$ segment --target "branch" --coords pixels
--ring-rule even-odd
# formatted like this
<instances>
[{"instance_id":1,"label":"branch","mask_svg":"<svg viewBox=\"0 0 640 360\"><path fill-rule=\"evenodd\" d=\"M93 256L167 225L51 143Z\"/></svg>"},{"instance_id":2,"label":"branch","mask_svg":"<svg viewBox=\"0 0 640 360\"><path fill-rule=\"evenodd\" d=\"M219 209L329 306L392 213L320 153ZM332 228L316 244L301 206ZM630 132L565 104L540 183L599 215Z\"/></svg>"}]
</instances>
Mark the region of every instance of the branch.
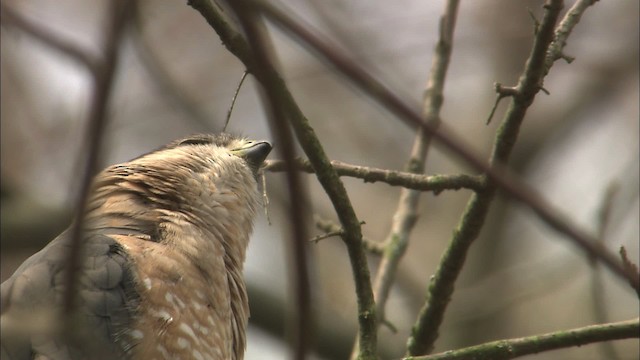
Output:
<instances>
[{"instance_id":1,"label":"branch","mask_svg":"<svg viewBox=\"0 0 640 360\"><path fill-rule=\"evenodd\" d=\"M489 164L474 151L468 147L442 124L437 129L431 124L425 122L419 112L365 71L355 62L348 58L333 46L299 24L284 13L264 1L252 0L253 4L259 7L266 16L312 51L322 60L329 64L366 94L394 114L408 126L415 129L419 127L431 135L443 145L464 160L474 168L485 173L488 178L514 199L529 207L535 214L553 229L563 234L577 246L604 263L613 273L633 283L634 288L640 288L636 275L629 272L621 265L617 257L598 244L593 236L569 221L559 213L533 189L499 162ZM532 94L522 94L518 101L529 98ZM536 93L540 87L534 87Z\"/></svg>"},{"instance_id":2,"label":"branch","mask_svg":"<svg viewBox=\"0 0 640 360\"><path fill-rule=\"evenodd\" d=\"M307 193L297 172L293 171L292 165L295 158L295 146L292 133L287 121L288 113L280 92L278 92L281 80L277 74L272 52L272 46L263 24L255 10L243 2L231 0L227 3L233 10L247 36L255 61L255 67L250 70L259 79L262 86L260 93L262 101L268 116L272 132L275 136L280 154L285 158L287 183L291 200L289 210L291 235L290 260L293 265L292 273L295 298L294 305L296 309L291 324L293 358L303 360L306 356L309 346L311 322L311 300L306 245L307 233L305 223L305 212L308 207Z\"/></svg>"},{"instance_id":3,"label":"branch","mask_svg":"<svg viewBox=\"0 0 640 360\"><path fill-rule=\"evenodd\" d=\"M252 69L255 65L250 46L242 34L235 30L230 24L220 8L218 8L214 1L200 0L188 0L188 5L198 11L212 28L217 33L225 47L244 64L247 69Z\"/></svg>"},{"instance_id":4,"label":"branch","mask_svg":"<svg viewBox=\"0 0 640 360\"><path fill-rule=\"evenodd\" d=\"M434 175L428 176L424 175L349 164L333 160L330 163L339 176L344 176L362 179L366 183L383 182L392 186L400 186L409 189L424 191L431 191L437 194L445 190L452 190L469 189L475 191L481 191L483 188L482 178L479 176L459 174L461 175ZM281 160L267 160L263 169L267 171L276 172L282 172L285 168L285 162ZM295 169L309 173L314 173L313 168L308 160L296 159L294 164Z\"/></svg>"},{"instance_id":5,"label":"branch","mask_svg":"<svg viewBox=\"0 0 640 360\"><path fill-rule=\"evenodd\" d=\"M399 264L407 249L411 232L417 220L417 209L421 192L404 188L401 192L398 204L389 233L385 242L386 247L374 281L374 291L379 319L385 319L385 307ZM423 110L426 122L437 128L440 123L440 111L443 101L443 90L453 44L453 38L459 2L458 0L450 0L446 3L444 12L440 19L439 38L434 51L434 55L425 93ZM415 138L410 159L407 165L408 170L415 173L424 173L425 163L432 136L419 127Z\"/></svg>"},{"instance_id":6,"label":"branch","mask_svg":"<svg viewBox=\"0 0 640 360\"><path fill-rule=\"evenodd\" d=\"M360 222L356 216L343 184L332 166L311 126L294 100L281 77L271 68L263 69L264 73L268 75L268 79L262 78L260 69L256 64L248 43L238 32L233 29L219 11L207 0L190 0L189 5L199 11L220 37L224 45L246 66L247 70L253 73L273 95L278 97L277 102L282 107L294 130L301 146L308 157L319 181L332 202L344 231L343 240L346 244L351 262L357 297L358 308L359 336L362 345L361 358L374 358L376 353L376 323L375 308L366 256L362 241Z\"/></svg>"},{"instance_id":7,"label":"branch","mask_svg":"<svg viewBox=\"0 0 640 360\"><path fill-rule=\"evenodd\" d=\"M569 64L575 59L563 53L566 42L573 29L579 22L583 14L589 6L593 5L598 0L577 0L567 13L559 24L555 33L555 37L548 50L545 65L546 72L548 72L555 61L561 58L565 59Z\"/></svg>"},{"instance_id":8,"label":"branch","mask_svg":"<svg viewBox=\"0 0 640 360\"><path fill-rule=\"evenodd\" d=\"M79 268L81 264L83 221L88 198L93 177L97 174L103 133L108 119L107 108L113 85L117 63L120 43L133 2L122 0L111 3L109 16L105 30L103 48L103 57L96 63L92 73L93 77L93 91L87 118L87 134L85 138L87 152L85 160L84 171L81 177L80 194L77 206L77 217L71 228L71 250L68 256L67 287L64 300L64 309L67 315L74 310L77 293L76 289L79 278Z\"/></svg>"},{"instance_id":9,"label":"branch","mask_svg":"<svg viewBox=\"0 0 640 360\"><path fill-rule=\"evenodd\" d=\"M497 189L495 182L491 182L485 174L488 187L482 192L473 194L457 226L448 248L444 252L436 271L430 282L426 301L413 328L407 344L407 355L428 354L433 350L445 312L454 291L455 283L463 267L469 248L478 237ZM527 110L539 90L543 80L546 51L553 38L555 24L562 8L562 0L548 0L545 6L545 13L535 38L532 50L528 59L522 76L511 99L510 105L501 126L498 130L491 160L492 164L502 164L506 163L517 138L518 132Z\"/></svg>"},{"instance_id":10,"label":"branch","mask_svg":"<svg viewBox=\"0 0 640 360\"><path fill-rule=\"evenodd\" d=\"M493 163L488 164L443 127L436 129L431 124L425 123L419 113L352 61L333 47L268 3L260 1L253 1L267 17L312 50L323 60L330 64L367 94L394 113L410 127L420 127L426 132L431 134L444 145L464 159L475 168L484 172L494 185L499 186L514 198L531 208L536 214L554 229L566 235L590 255L594 256L604 263L609 269L621 277L628 279L636 289L640 286L636 280L638 274L633 274L623 268L618 259L597 243L593 236L572 224L562 217L534 191L511 173L506 170L499 159L507 159L512 147L515 136L508 134L519 132L519 121L509 122L502 126L498 135L502 138L503 145L494 149ZM531 77L522 79L517 89L519 93L512 96L511 106L506 116L518 120L523 118L526 109L541 86L542 74L541 63L544 63L544 53L553 36L553 31L548 26L538 32L537 38L546 40L536 42L534 49L536 62L528 63L526 69L531 72ZM475 197L467 209L467 213L455 237L475 239L484 220L473 213L486 214L492 193ZM552 12L557 19L561 2L555 1L556 8ZM242 56L241 47L230 51L236 51ZM466 229L468 234L461 234L460 229ZM456 252L444 254L445 258ZM370 315L361 311L360 316ZM453 273L460 272L454 268ZM466 255L466 249L461 252Z\"/></svg>"},{"instance_id":11,"label":"branch","mask_svg":"<svg viewBox=\"0 0 640 360\"><path fill-rule=\"evenodd\" d=\"M496 341L457 350L445 352L428 356L408 357L403 360L478 360L482 359L505 360L546 351L585 345L598 342L634 338L640 337L640 323L638 318L614 323L594 325L579 328L520 338Z\"/></svg>"}]
</instances>

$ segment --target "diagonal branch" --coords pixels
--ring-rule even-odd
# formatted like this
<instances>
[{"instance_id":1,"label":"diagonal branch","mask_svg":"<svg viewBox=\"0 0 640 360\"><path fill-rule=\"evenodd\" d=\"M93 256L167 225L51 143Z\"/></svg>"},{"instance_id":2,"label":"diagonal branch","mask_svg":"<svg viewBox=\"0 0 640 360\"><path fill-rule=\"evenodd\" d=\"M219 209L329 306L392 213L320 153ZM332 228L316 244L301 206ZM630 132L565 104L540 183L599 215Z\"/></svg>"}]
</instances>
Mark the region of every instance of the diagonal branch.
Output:
<instances>
[{"instance_id":1,"label":"diagonal branch","mask_svg":"<svg viewBox=\"0 0 640 360\"><path fill-rule=\"evenodd\" d=\"M397 209L394 215L390 232L385 242L386 248L375 278L374 289L378 315L381 319L385 319L385 307L397 270L400 261L408 247L409 237L417 219L417 209L421 192L404 188L401 192ZM423 112L427 123L432 124L436 129L440 123L440 111L443 101L443 91L453 43L453 37L459 0L449 0L446 4L444 13L440 20L440 32L434 55L425 93ZM425 163L432 136L419 127L414 142L411 157L407 165L408 171L416 173L424 173Z\"/></svg>"}]
</instances>

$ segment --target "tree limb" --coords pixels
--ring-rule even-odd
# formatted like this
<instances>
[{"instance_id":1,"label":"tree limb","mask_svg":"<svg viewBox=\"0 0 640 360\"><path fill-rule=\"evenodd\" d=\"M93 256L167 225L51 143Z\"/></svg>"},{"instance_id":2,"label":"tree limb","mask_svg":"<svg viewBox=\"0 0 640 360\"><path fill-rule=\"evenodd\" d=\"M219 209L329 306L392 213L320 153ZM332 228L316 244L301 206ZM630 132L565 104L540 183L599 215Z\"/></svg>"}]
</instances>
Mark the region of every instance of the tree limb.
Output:
<instances>
[{"instance_id":1,"label":"tree limb","mask_svg":"<svg viewBox=\"0 0 640 360\"><path fill-rule=\"evenodd\" d=\"M613 323L593 325L585 327L514 339L500 340L457 350L449 351L428 356L407 357L403 360L506 360L537 353L576 346L581 346L593 343L607 341L634 338L640 337L640 327L639 318Z\"/></svg>"},{"instance_id":2,"label":"tree limb","mask_svg":"<svg viewBox=\"0 0 640 360\"><path fill-rule=\"evenodd\" d=\"M454 291L455 283L463 267L469 248L479 235L498 186L485 175L487 186L484 192L472 194L448 247L443 254L435 274L431 279L428 290L426 302L420 311L418 318L412 329L407 345L407 355L420 355L430 353L439 334L439 328ZM528 109L541 86L543 80L545 59L547 49L553 39L555 25L562 7L562 0L548 0L545 4L545 13L535 37L534 44L522 75L516 89L516 93L512 96L509 108L497 133L490 164L502 164L506 163L516 141L520 126Z\"/></svg>"},{"instance_id":3,"label":"tree limb","mask_svg":"<svg viewBox=\"0 0 640 360\"><path fill-rule=\"evenodd\" d=\"M374 281L374 291L378 315L381 319L385 319L385 307L397 270L400 261L404 255L409 242L409 237L417 220L417 209L421 192L404 188L401 192L397 208L392 221L391 229L385 241L385 250ZM453 44L453 38L459 2L458 0L450 0L446 3L444 12L440 19L439 38L437 42L425 93L423 111L426 123L432 124L436 129L440 123L440 111L443 101L443 92ZM425 162L432 139L432 135L419 128L414 141L410 159L406 167L408 171L415 173L424 173Z\"/></svg>"},{"instance_id":4,"label":"tree limb","mask_svg":"<svg viewBox=\"0 0 640 360\"><path fill-rule=\"evenodd\" d=\"M437 194L445 190L452 190L469 189L475 191L481 191L483 188L482 178L480 176L460 174L461 175L425 175L349 164L334 160L329 162L339 176L344 176L362 179L366 183L383 182L392 186L400 186L409 189L424 191L431 191ZM280 172L284 171L284 161L280 160L267 160L263 169L267 171L276 172ZM300 159L296 159L294 164L295 169L309 173L314 173L313 168L308 160Z\"/></svg>"},{"instance_id":5,"label":"tree limb","mask_svg":"<svg viewBox=\"0 0 640 360\"><path fill-rule=\"evenodd\" d=\"M374 302L365 250L362 241L360 222L356 216L344 186L338 175L331 165L317 136L290 93L283 80L274 69L262 69L270 77L265 85L278 97L278 102L283 108L305 153L308 157L319 181L332 202L344 231L343 238L347 248L351 262L357 297L359 330L359 338L362 344L361 358L371 359L375 358L377 344L375 306ZM192 0L188 3L201 13L218 34L224 44L261 82L266 81L258 75L262 72L256 70L257 64L252 56L249 45L244 38L231 27L217 9L207 0Z\"/></svg>"},{"instance_id":6,"label":"tree limb","mask_svg":"<svg viewBox=\"0 0 640 360\"><path fill-rule=\"evenodd\" d=\"M534 190L500 162L487 163L477 152L469 148L442 123L437 130L433 125L425 122L421 114L368 73L337 49L313 33L267 2L256 0L251 0L253 4L259 7L263 14L310 49L322 60L329 64L348 79L362 91L394 114L407 125L414 129L420 127L474 168L485 173L488 178L514 199L529 207L536 215L553 229L563 234L589 255L594 256L601 261L616 275L629 281L635 289L640 288L638 275L630 272L623 267L617 257L598 244L594 236L577 226L562 215ZM518 101L525 99L532 94L523 94ZM536 92L541 88L536 86Z\"/></svg>"}]
</instances>

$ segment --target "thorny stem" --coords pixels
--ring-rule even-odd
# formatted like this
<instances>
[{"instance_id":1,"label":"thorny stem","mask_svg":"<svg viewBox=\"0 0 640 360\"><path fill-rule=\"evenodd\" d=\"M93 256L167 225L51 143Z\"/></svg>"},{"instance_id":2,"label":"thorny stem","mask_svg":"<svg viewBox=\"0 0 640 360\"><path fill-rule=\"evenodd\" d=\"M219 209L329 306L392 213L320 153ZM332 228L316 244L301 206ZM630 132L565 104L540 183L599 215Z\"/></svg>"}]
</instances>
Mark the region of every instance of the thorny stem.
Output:
<instances>
[{"instance_id":1,"label":"thorny stem","mask_svg":"<svg viewBox=\"0 0 640 360\"><path fill-rule=\"evenodd\" d=\"M563 51L567 40L575 26L577 25L586 9L597 2L597 0L577 0L569 10L558 25L555 34L554 40L549 47L545 63L545 74L548 72L555 61L562 58L571 63L573 58L564 54Z\"/></svg>"}]
</instances>

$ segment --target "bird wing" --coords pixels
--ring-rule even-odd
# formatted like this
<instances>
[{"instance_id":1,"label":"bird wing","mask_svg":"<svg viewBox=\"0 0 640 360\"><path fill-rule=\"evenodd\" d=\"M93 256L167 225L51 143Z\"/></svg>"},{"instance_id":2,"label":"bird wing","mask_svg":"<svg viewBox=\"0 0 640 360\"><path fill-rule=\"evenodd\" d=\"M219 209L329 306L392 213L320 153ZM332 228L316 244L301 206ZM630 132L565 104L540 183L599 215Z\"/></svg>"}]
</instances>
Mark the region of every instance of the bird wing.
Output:
<instances>
[{"instance_id":1,"label":"bird wing","mask_svg":"<svg viewBox=\"0 0 640 360\"><path fill-rule=\"evenodd\" d=\"M65 231L40 251L25 261L8 280L2 283L0 290L2 311L1 354L2 359L31 359L39 355L52 359L125 358L127 346L124 330L136 310L137 298L129 257L121 246L110 236L97 233L85 234L83 241L83 261L79 271L75 314L73 318L75 331L65 337L55 336L42 329L53 328L60 322L61 317L51 316L61 314L67 279L67 265L71 244L70 231ZM63 321L72 321L65 317Z\"/></svg>"}]
</instances>

